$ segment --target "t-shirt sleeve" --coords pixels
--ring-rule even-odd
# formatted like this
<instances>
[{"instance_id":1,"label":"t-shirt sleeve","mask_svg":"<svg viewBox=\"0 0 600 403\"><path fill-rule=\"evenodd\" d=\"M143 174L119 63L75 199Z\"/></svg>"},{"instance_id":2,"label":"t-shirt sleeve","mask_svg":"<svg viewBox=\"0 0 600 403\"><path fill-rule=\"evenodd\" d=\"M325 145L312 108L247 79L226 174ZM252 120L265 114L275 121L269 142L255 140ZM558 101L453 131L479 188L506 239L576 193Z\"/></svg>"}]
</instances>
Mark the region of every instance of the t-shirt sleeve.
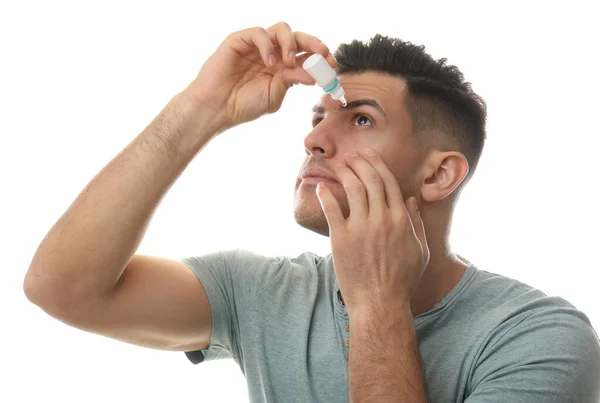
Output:
<instances>
[{"instance_id":1,"label":"t-shirt sleeve","mask_svg":"<svg viewBox=\"0 0 600 403\"><path fill-rule=\"evenodd\" d=\"M472 391L464 403L495 403L499 402L532 403L596 403L600 402L600 341L587 316L577 309L563 306L539 308L510 319L510 326L503 327L489 340L474 368L471 385Z\"/></svg>"},{"instance_id":2,"label":"t-shirt sleeve","mask_svg":"<svg viewBox=\"0 0 600 403\"><path fill-rule=\"evenodd\" d=\"M185 352L188 359L194 364L219 359L232 358L239 363L241 354L239 341L240 335L240 316L249 308L253 301L267 286L269 281L282 265L283 259L278 257L268 257L259 255L249 251L236 249L232 250L215 252L201 256L184 258L179 260L190 268L201 283L204 289L211 308L212 324L209 347L205 350L189 351Z\"/></svg>"}]
</instances>

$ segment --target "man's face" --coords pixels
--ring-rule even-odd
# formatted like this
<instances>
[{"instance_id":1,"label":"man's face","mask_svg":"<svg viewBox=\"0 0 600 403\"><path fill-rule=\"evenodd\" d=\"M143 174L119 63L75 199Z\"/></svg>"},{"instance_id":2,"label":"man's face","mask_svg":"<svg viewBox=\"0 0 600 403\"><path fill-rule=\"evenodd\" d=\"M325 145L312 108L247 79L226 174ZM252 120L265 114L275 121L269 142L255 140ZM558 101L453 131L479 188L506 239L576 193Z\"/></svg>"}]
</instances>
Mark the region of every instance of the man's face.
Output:
<instances>
[{"instance_id":1,"label":"man's face","mask_svg":"<svg viewBox=\"0 0 600 403\"><path fill-rule=\"evenodd\" d=\"M325 236L329 235L328 224L316 194L317 181L300 177L303 168L318 168L337 179L338 183L327 183L341 207L344 217L348 217L350 213L346 193L333 168L335 163L341 162L347 165L346 153L352 151L360 151L367 147L373 148L379 153L388 167L398 180L404 200L418 193L417 154L410 142L412 127L410 118L403 105L404 99L405 84L401 78L372 72L353 75L341 76L340 82L344 89L348 107L342 108L340 101L333 100L329 94L324 94L313 112L313 129L305 138L306 159L296 181L294 216L297 222L303 227Z\"/></svg>"}]
</instances>

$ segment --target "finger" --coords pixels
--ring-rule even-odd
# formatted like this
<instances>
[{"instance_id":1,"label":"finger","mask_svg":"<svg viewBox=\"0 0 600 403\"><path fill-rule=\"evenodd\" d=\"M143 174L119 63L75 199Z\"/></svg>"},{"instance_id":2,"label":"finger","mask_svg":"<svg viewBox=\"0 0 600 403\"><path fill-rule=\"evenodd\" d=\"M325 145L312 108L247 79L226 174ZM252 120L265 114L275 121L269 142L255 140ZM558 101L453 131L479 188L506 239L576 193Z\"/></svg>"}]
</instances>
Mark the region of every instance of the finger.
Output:
<instances>
[{"instance_id":1,"label":"finger","mask_svg":"<svg viewBox=\"0 0 600 403\"><path fill-rule=\"evenodd\" d=\"M278 45L281 49L282 60L289 66L294 66L296 61L297 47L295 36L289 24L285 22L280 22L270 27L266 30L273 44Z\"/></svg>"},{"instance_id":2,"label":"finger","mask_svg":"<svg viewBox=\"0 0 600 403\"><path fill-rule=\"evenodd\" d=\"M354 157L346 157L347 160L353 171L364 185L366 189L368 204L368 214L374 216L384 214L388 208L383 180L377 169L369 162L364 158L359 155Z\"/></svg>"},{"instance_id":3,"label":"finger","mask_svg":"<svg viewBox=\"0 0 600 403\"><path fill-rule=\"evenodd\" d=\"M329 49L321 40L314 36L305 33L303 32L297 31L294 33L297 46L298 52L302 52L317 53L322 55L327 58L330 53Z\"/></svg>"},{"instance_id":4,"label":"finger","mask_svg":"<svg viewBox=\"0 0 600 403\"><path fill-rule=\"evenodd\" d=\"M367 160L378 172L382 179L386 197L387 204L392 211L403 214L409 214L406 206L403 197L398 181L386 164L380 154L375 151L375 155L368 155L364 152L363 154Z\"/></svg>"},{"instance_id":5,"label":"finger","mask_svg":"<svg viewBox=\"0 0 600 403\"><path fill-rule=\"evenodd\" d=\"M334 166L335 171L346 193L350 212L350 217L367 218L368 214L368 205L365 186L355 174L351 168L341 163L336 163Z\"/></svg>"},{"instance_id":6,"label":"finger","mask_svg":"<svg viewBox=\"0 0 600 403\"><path fill-rule=\"evenodd\" d=\"M274 45L265 29L261 27L250 28L236 32L227 39L233 40L232 47L243 55L253 52L257 47L261 55L261 58L267 67L270 67L275 64L276 60L273 60L273 64L271 64L270 57L272 54L274 58Z\"/></svg>"},{"instance_id":7,"label":"finger","mask_svg":"<svg viewBox=\"0 0 600 403\"><path fill-rule=\"evenodd\" d=\"M338 62L334 55L330 53L331 54L327 55L326 60L328 61L332 68L336 68L338 66Z\"/></svg>"},{"instance_id":8,"label":"finger","mask_svg":"<svg viewBox=\"0 0 600 403\"><path fill-rule=\"evenodd\" d=\"M285 78L293 82L307 85L311 86L316 84L316 80L305 70L302 67L303 63L314 53L304 53L297 56L295 65L293 67L284 69L282 73Z\"/></svg>"},{"instance_id":9,"label":"finger","mask_svg":"<svg viewBox=\"0 0 600 403\"><path fill-rule=\"evenodd\" d=\"M331 238L331 233L337 231L336 229L345 221L338 202L330 190L323 183L319 183L316 188L316 193L329 226L329 235Z\"/></svg>"}]
</instances>

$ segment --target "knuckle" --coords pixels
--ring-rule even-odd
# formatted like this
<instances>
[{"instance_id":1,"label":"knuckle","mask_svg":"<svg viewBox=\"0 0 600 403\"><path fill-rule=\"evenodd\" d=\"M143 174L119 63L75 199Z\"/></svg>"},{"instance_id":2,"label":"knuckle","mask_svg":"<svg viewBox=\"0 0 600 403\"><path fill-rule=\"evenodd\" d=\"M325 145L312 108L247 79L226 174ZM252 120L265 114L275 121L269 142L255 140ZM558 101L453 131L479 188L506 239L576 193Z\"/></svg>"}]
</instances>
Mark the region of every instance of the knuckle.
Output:
<instances>
[{"instance_id":1,"label":"knuckle","mask_svg":"<svg viewBox=\"0 0 600 403\"><path fill-rule=\"evenodd\" d=\"M291 31L291 27L288 22L282 21L281 21L276 24L277 27L285 29Z\"/></svg>"},{"instance_id":2,"label":"knuckle","mask_svg":"<svg viewBox=\"0 0 600 403\"><path fill-rule=\"evenodd\" d=\"M262 27L260 26L256 26L249 29L254 33L259 34L265 34L267 33L265 29Z\"/></svg>"},{"instance_id":3,"label":"knuckle","mask_svg":"<svg viewBox=\"0 0 600 403\"><path fill-rule=\"evenodd\" d=\"M367 173L366 174L366 180L372 183L377 184L383 184L383 181L380 175L376 172L369 172Z\"/></svg>"},{"instance_id":4,"label":"knuckle","mask_svg":"<svg viewBox=\"0 0 600 403\"><path fill-rule=\"evenodd\" d=\"M397 217L397 225L401 228L402 228L407 232L412 232L412 227L410 224L410 218L405 214L399 214Z\"/></svg>"},{"instance_id":5,"label":"knuckle","mask_svg":"<svg viewBox=\"0 0 600 403\"><path fill-rule=\"evenodd\" d=\"M365 187L362 183L358 182L354 182L348 184L344 186L347 192L354 194L358 193L363 192L365 191Z\"/></svg>"},{"instance_id":6,"label":"knuckle","mask_svg":"<svg viewBox=\"0 0 600 403\"><path fill-rule=\"evenodd\" d=\"M393 220L387 216L385 206L380 206L382 207L375 212L377 217L374 223L379 229L383 229L383 233L389 233L391 229L395 227Z\"/></svg>"},{"instance_id":7,"label":"knuckle","mask_svg":"<svg viewBox=\"0 0 600 403\"><path fill-rule=\"evenodd\" d=\"M401 228L403 223L404 215L405 214L394 214L393 216L394 225Z\"/></svg>"},{"instance_id":8,"label":"knuckle","mask_svg":"<svg viewBox=\"0 0 600 403\"><path fill-rule=\"evenodd\" d=\"M248 32L248 29L243 29L245 30L241 30L233 32L226 36L224 42L232 41L233 40L244 35L244 34Z\"/></svg>"},{"instance_id":9,"label":"knuckle","mask_svg":"<svg viewBox=\"0 0 600 403\"><path fill-rule=\"evenodd\" d=\"M328 52L329 50L328 46L322 41L319 38L315 37L310 38L314 41L316 47L319 48L324 52Z\"/></svg>"},{"instance_id":10,"label":"knuckle","mask_svg":"<svg viewBox=\"0 0 600 403\"><path fill-rule=\"evenodd\" d=\"M358 185L348 185L346 188L346 192L350 195L359 195L364 192L362 186Z\"/></svg>"}]
</instances>

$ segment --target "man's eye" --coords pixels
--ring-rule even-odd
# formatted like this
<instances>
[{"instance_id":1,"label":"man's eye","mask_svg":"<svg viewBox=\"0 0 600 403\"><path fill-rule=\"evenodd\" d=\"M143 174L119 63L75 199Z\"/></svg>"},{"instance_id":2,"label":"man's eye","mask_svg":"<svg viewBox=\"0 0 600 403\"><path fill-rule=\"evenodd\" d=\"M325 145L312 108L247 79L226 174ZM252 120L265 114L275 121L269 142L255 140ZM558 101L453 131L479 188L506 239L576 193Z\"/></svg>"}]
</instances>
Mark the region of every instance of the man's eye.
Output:
<instances>
[{"instance_id":1,"label":"man's eye","mask_svg":"<svg viewBox=\"0 0 600 403\"><path fill-rule=\"evenodd\" d=\"M355 116L355 120L358 116L358 119L354 121L358 122L362 122L361 121L365 122L365 120L371 123L369 124L359 124L359 126L372 126L373 124L373 123L369 117L363 114L360 114Z\"/></svg>"},{"instance_id":2,"label":"man's eye","mask_svg":"<svg viewBox=\"0 0 600 403\"><path fill-rule=\"evenodd\" d=\"M357 114L354 118L357 123L358 121L358 126L373 126L373 123L371 119L366 115L362 114ZM324 119L322 118L315 118L312 122L313 129L319 123ZM363 122L362 124L359 122Z\"/></svg>"}]
</instances>

